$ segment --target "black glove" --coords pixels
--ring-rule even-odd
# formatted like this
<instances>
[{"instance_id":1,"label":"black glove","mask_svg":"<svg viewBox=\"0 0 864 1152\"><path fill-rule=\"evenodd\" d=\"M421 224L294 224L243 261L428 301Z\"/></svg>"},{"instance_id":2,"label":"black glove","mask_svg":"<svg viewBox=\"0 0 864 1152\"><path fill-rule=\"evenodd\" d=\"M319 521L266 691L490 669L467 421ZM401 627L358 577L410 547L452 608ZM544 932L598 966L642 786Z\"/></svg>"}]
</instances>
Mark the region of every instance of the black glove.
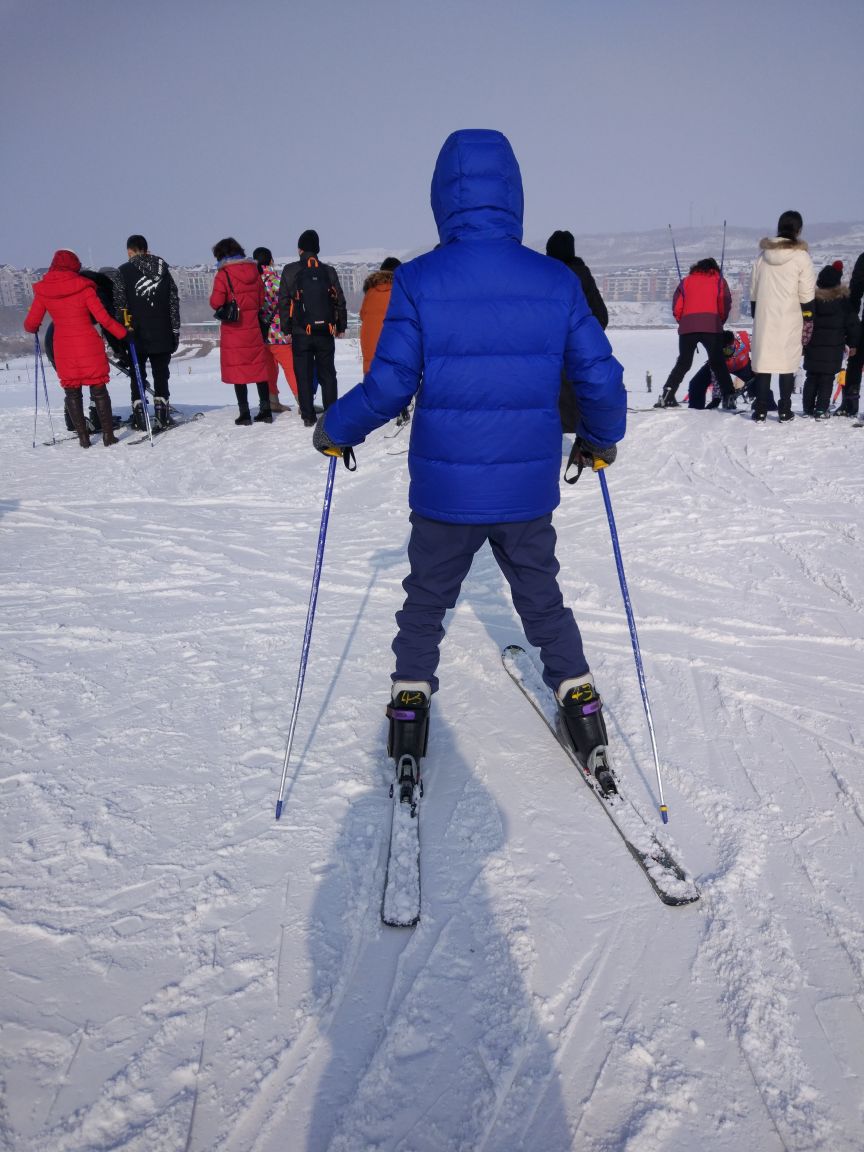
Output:
<instances>
[{"instance_id":1,"label":"black glove","mask_svg":"<svg viewBox=\"0 0 864 1152\"><path fill-rule=\"evenodd\" d=\"M313 433L313 447L324 455L329 456L341 457L349 470L356 470L356 465L353 450L350 446L339 446L332 441L325 430L326 413L320 416L316 422Z\"/></svg>"},{"instance_id":2,"label":"black glove","mask_svg":"<svg viewBox=\"0 0 864 1152\"><path fill-rule=\"evenodd\" d=\"M572 484L577 482L583 470L587 467L591 467L595 472L612 464L617 456L617 446L613 444L608 446L598 446L591 443L581 437L577 437L570 455L564 474L565 482ZM572 477L567 475L572 467L577 467L576 475Z\"/></svg>"}]
</instances>

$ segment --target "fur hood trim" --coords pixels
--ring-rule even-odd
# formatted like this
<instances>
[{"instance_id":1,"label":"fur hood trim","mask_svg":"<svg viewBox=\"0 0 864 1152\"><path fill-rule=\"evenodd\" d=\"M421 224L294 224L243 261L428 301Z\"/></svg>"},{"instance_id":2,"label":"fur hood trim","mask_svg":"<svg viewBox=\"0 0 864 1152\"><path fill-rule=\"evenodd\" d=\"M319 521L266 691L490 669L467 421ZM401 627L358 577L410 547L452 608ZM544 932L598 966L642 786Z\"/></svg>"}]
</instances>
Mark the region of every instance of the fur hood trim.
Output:
<instances>
[{"instance_id":1,"label":"fur hood trim","mask_svg":"<svg viewBox=\"0 0 864 1152\"><path fill-rule=\"evenodd\" d=\"M782 237L766 237L760 240L759 246L762 251L777 250L781 250L785 249L790 251L799 250L807 252L809 249L807 242L802 240L792 241Z\"/></svg>"},{"instance_id":2,"label":"fur hood trim","mask_svg":"<svg viewBox=\"0 0 864 1152\"><path fill-rule=\"evenodd\" d=\"M822 288L817 286L815 292L815 299L823 301L831 301L841 299L848 298L849 294L848 286L842 284L832 288Z\"/></svg>"},{"instance_id":3,"label":"fur hood trim","mask_svg":"<svg viewBox=\"0 0 864 1152\"><path fill-rule=\"evenodd\" d=\"M364 294L373 288L385 285L392 285L393 275L393 271L387 271L377 270L369 275L365 281L363 287Z\"/></svg>"}]
</instances>

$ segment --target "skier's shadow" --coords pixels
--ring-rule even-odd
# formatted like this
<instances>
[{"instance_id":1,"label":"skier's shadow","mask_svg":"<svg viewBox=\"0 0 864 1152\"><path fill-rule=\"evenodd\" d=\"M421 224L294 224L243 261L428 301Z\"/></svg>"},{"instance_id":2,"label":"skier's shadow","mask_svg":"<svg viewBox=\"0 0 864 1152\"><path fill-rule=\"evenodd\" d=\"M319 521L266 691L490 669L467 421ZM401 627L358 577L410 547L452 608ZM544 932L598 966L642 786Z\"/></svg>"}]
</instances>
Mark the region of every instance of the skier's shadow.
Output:
<instances>
[{"instance_id":1,"label":"skier's shadow","mask_svg":"<svg viewBox=\"0 0 864 1152\"><path fill-rule=\"evenodd\" d=\"M383 750L369 791L352 800L337 840L331 867L324 875L314 903L308 935L313 983L313 1007L330 1047L330 1061L318 1079L305 1148L309 1152L357 1152L373 1147L383 1152L423 1147L482 1147L488 1152L570 1152L571 1140L553 1051L528 989L534 949L525 943L529 916L506 854L507 830L494 799L459 753L453 733L434 705L429 756L424 762L426 791L422 806L422 917L414 930L386 928L379 923L390 814L387 780L392 767L384 754L385 725L374 735ZM495 899L490 899L486 876L495 876Z\"/></svg>"}]
</instances>

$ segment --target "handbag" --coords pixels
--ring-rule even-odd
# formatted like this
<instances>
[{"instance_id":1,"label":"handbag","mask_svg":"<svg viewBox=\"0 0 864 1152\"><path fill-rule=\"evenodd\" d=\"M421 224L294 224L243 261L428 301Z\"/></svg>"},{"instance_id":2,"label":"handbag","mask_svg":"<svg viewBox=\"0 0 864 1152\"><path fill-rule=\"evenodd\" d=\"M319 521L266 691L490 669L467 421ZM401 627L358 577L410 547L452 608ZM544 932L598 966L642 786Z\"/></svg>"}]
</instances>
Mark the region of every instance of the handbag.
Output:
<instances>
[{"instance_id":1,"label":"handbag","mask_svg":"<svg viewBox=\"0 0 864 1152\"><path fill-rule=\"evenodd\" d=\"M227 301L214 310L214 317L222 323L235 323L239 322L240 316L239 307L235 297L233 288L227 268L224 269L231 294L231 299Z\"/></svg>"}]
</instances>

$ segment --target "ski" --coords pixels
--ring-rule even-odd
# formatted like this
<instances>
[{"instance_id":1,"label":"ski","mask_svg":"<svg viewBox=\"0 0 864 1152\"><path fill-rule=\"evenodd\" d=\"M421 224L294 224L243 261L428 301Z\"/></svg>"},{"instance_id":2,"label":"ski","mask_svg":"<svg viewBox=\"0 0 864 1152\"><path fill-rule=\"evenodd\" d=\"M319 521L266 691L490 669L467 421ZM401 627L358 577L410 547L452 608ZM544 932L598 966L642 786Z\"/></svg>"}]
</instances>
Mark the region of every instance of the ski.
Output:
<instances>
[{"instance_id":1,"label":"ski","mask_svg":"<svg viewBox=\"0 0 864 1152\"><path fill-rule=\"evenodd\" d=\"M660 839L631 800L619 791L604 794L595 777L583 768L569 744L559 733L557 725L557 704L530 655L519 646L511 645L502 651L502 660L506 670L562 747L618 832L631 855L641 867L653 889L663 903L672 906L688 905L699 899L699 890L693 878L677 860L671 848ZM617 788L618 781L613 769Z\"/></svg>"},{"instance_id":2,"label":"ski","mask_svg":"<svg viewBox=\"0 0 864 1152\"><path fill-rule=\"evenodd\" d=\"M196 422L204 417L205 412L196 412L187 416L175 419L173 423L164 427L152 427L153 439L159 437L166 433L190 423ZM126 441L131 445L139 444L150 441L150 434L145 434L140 437Z\"/></svg>"},{"instance_id":3,"label":"ski","mask_svg":"<svg viewBox=\"0 0 864 1152\"><path fill-rule=\"evenodd\" d=\"M396 770L396 776L390 790L392 801L392 821L381 912L383 924L395 927L413 927L418 923L420 916L420 803L423 793L419 764L409 755L403 755Z\"/></svg>"}]
</instances>

